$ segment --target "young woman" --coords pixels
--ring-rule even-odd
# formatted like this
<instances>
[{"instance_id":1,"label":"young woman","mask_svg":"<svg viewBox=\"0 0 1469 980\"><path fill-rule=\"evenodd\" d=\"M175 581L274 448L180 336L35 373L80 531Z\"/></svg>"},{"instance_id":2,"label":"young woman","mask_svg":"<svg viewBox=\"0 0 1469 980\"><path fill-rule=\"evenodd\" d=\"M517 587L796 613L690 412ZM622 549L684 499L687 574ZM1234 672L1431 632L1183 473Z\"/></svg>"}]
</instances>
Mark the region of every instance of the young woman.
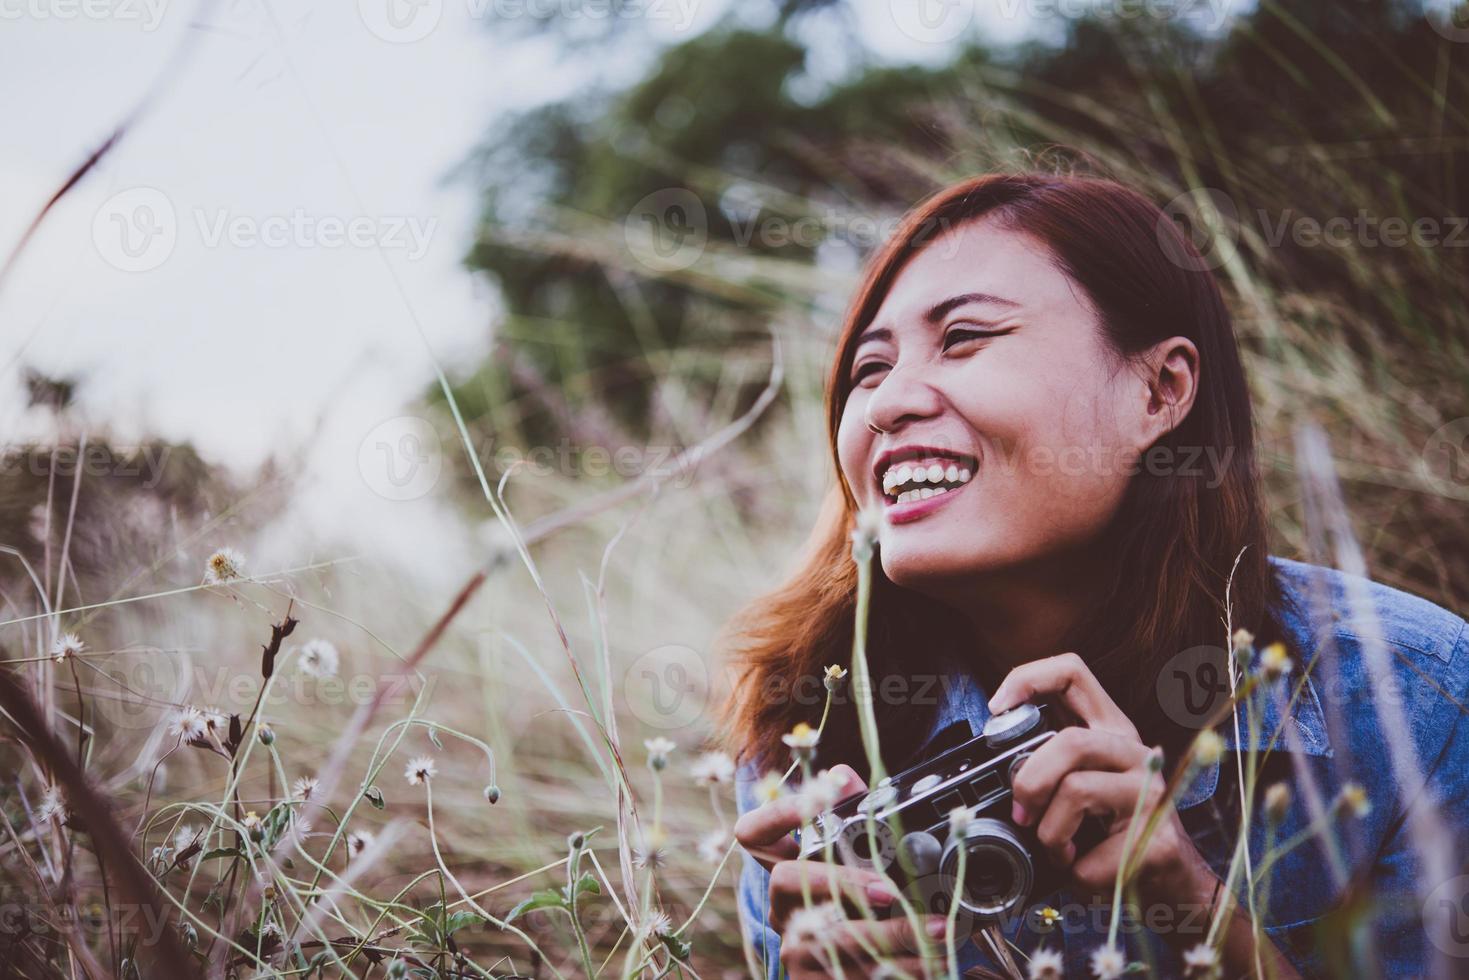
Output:
<instances>
[{"instance_id":1,"label":"young woman","mask_svg":"<svg viewBox=\"0 0 1469 980\"><path fill-rule=\"evenodd\" d=\"M880 960L920 975L913 918L856 915L894 904L890 886L873 870L799 860L795 837L809 793L757 799L755 780L792 762L783 734L822 718L824 667L849 664L857 610L853 530L876 528L867 645L872 685L837 691L815 752L831 796L867 789L856 701L870 698L888 774L980 733L991 714L1028 702L1059 704L1072 722L1016 771L1010 816L1068 883L1001 922L1021 966L1035 976L1113 976L1124 962L1144 961L1161 975L1451 975L1469 953L1469 876L1463 876L1469 813L1469 636L1463 619L1427 601L1349 574L1268 555L1247 386L1229 316L1207 265L1164 214L1140 194L1108 180L1030 174L977 176L920 204L869 265L844 324L828 386L828 430L837 476L798 572L734 621L743 674L727 712L731 742L740 752L741 914L758 963L793 976L871 976ZM1133 854L1135 900L1110 941L1112 890L1139 796L1164 814ZM1228 658L1249 654L1259 687L1231 707ZM1231 876L1246 786L1252 787L1249 845ZM961 968L1000 966L964 935ZM940 950L945 923L933 916L917 921ZM1197 742L1198 732L1213 726L1222 740Z\"/></svg>"}]
</instances>

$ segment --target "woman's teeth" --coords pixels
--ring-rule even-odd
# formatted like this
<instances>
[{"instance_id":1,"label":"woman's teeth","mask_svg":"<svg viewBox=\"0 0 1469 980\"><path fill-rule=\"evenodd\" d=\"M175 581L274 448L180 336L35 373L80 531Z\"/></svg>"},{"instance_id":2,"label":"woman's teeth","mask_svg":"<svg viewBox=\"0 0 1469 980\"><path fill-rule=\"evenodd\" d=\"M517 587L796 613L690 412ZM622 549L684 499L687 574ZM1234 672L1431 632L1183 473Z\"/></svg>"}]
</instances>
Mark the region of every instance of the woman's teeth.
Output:
<instances>
[{"instance_id":1,"label":"woman's teeth","mask_svg":"<svg viewBox=\"0 0 1469 980\"><path fill-rule=\"evenodd\" d=\"M945 464L936 462L914 464L910 462L891 467L883 475L882 482L884 494L893 502L898 503L929 498L956 488L970 481L972 477L970 469L954 463Z\"/></svg>"}]
</instances>

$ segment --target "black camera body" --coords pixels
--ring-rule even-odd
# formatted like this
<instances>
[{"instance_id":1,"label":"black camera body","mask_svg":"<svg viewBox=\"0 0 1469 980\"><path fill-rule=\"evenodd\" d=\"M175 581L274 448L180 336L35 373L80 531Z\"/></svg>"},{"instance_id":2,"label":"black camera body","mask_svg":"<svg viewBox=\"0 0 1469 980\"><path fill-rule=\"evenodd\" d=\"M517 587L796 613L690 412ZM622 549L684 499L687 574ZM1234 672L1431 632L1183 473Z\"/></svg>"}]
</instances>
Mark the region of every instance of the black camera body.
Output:
<instances>
[{"instance_id":1,"label":"black camera body","mask_svg":"<svg viewBox=\"0 0 1469 980\"><path fill-rule=\"evenodd\" d=\"M1063 727L1055 707L1025 704L990 718L980 736L884 780L868 792L846 799L818 818L801 844L801 857L821 860L828 852L841 863L887 873L909 899L930 913L945 914L956 890L960 850L964 850L963 889L958 898L966 917L983 924L1022 912L1031 896L1041 897L1060 889L1067 880L1066 870L1052 865L1030 829L1013 823L1011 782L1021 763ZM1105 838L1105 828L1095 817L1086 816L1076 837L1078 855ZM950 834L950 812L959 807L968 809L967 830L961 836Z\"/></svg>"}]
</instances>

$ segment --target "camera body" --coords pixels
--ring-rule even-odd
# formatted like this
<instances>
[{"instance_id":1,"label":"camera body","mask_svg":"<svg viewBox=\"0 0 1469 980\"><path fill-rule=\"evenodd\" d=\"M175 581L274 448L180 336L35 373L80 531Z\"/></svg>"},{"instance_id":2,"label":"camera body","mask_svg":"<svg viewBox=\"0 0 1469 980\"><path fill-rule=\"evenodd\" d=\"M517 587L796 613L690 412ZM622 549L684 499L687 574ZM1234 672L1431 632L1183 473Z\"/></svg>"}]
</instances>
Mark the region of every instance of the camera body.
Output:
<instances>
[{"instance_id":1,"label":"camera body","mask_svg":"<svg viewBox=\"0 0 1469 980\"><path fill-rule=\"evenodd\" d=\"M1031 896L1044 896L1061 888L1067 880L1065 869L1052 865L1031 829L1012 823L1012 779L1022 763L1063 727L1055 707L1025 704L991 718L979 736L884 780L867 792L847 799L819 817L801 845L801 857L820 860L829 852L841 863L887 873L919 910L945 915L954 894L962 849L964 886L958 900L966 917L983 924L1022 912ZM1075 838L1079 855L1105 838L1105 826L1088 814ZM950 834L950 812L959 806L969 810L968 829L961 835Z\"/></svg>"}]
</instances>

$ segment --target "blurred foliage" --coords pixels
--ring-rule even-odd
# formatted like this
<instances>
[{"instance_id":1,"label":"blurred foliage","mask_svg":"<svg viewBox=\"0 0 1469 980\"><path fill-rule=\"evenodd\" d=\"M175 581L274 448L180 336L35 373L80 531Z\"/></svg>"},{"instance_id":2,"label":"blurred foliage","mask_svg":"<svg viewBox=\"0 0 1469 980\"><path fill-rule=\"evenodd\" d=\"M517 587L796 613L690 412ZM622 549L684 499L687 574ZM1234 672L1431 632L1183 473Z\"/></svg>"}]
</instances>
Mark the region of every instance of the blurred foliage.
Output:
<instances>
[{"instance_id":1,"label":"blurred foliage","mask_svg":"<svg viewBox=\"0 0 1469 980\"><path fill-rule=\"evenodd\" d=\"M1033 167L1086 170L1116 177L1148 193L1192 231L1230 294L1260 404L1267 470L1277 489L1277 527L1291 545L1299 545L1300 515L1291 513L1288 450L1271 455L1270 441L1288 439L1291 418L1324 421L1368 516L1383 513L1398 541L1375 544L1405 564L1386 578L1451 600L1452 567L1469 569L1469 546L1457 526L1458 497L1424 492L1419 465L1425 438L1448 419L1468 415L1465 288L1469 235L1459 217L1469 196L1469 47L1438 31L1417 2L1264 0L1211 36L1187 18L1092 16L1063 22L1056 43L958 46L940 65L894 66L858 52L838 77L818 77L812 39L851 14L844 4L795 5L757 27L732 15L702 34L659 50L641 79L619 92L588 93L518 115L495 129L474 161L484 190L483 221L467 262L498 285L506 304L490 357L454 387L471 428L502 445L669 439L669 432L707 433L754 398L764 374L728 375L732 364L768 364L768 330L832 334L859 257L878 241L852 234L855 217L885 223L940 185L977 171ZM623 226L670 188L694 193L707 216L708 245L693 265L668 271L638 261ZM1383 220L1431 221L1441 242L1428 247L1382 245ZM750 231L804 218L820 221L821 234L800 243ZM1345 244L1311 238L1309 224L1335 218L1353 223ZM673 408L662 395L674 372L687 400Z\"/></svg>"}]
</instances>

